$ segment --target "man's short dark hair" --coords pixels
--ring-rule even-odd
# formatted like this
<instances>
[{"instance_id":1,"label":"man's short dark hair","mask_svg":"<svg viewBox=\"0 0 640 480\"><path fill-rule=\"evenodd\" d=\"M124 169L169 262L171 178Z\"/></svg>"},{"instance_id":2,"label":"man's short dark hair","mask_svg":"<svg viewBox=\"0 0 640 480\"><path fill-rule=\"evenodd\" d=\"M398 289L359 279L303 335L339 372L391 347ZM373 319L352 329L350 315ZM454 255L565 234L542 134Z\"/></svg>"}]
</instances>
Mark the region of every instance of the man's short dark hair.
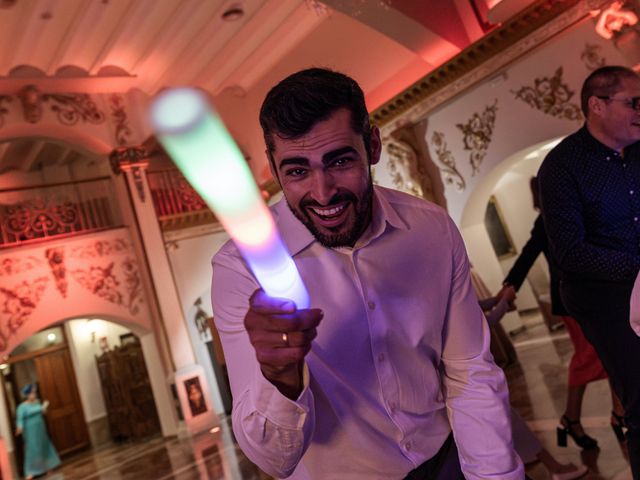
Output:
<instances>
[{"instance_id":1,"label":"man's short dark hair","mask_svg":"<svg viewBox=\"0 0 640 480\"><path fill-rule=\"evenodd\" d=\"M621 82L623 78L638 78L638 74L631 69L623 66L606 66L597 69L590 74L584 81L581 92L581 106L583 114L587 119L589 110L588 105L588 101L591 96L611 97L621 89Z\"/></svg>"},{"instance_id":2,"label":"man's short dark hair","mask_svg":"<svg viewBox=\"0 0 640 480\"><path fill-rule=\"evenodd\" d=\"M366 152L370 152L371 127L363 93L357 82L345 74L322 68L310 68L290 75L275 86L269 91L262 105L259 117L269 158L273 166L274 134L286 139L294 139L308 133L316 123L327 119L337 110L345 108L351 112L351 124L355 133L362 134Z\"/></svg>"}]
</instances>

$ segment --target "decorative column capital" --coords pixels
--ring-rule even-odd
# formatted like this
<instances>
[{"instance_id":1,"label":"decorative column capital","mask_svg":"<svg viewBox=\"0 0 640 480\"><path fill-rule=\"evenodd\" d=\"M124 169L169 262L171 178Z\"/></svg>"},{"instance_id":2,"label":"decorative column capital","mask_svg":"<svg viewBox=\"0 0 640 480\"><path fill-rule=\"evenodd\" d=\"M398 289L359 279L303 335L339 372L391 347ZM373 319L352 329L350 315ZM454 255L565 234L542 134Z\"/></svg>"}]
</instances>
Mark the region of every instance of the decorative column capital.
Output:
<instances>
[{"instance_id":1,"label":"decorative column capital","mask_svg":"<svg viewBox=\"0 0 640 480\"><path fill-rule=\"evenodd\" d=\"M141 202L145 202L144 179L144 173L149 163L149 154L145 148L141 146L125 146L115 148L109 156L112 169L115 174L119 174L123 172L130 172L132 176Z\"/></svg>"}]
</instances>

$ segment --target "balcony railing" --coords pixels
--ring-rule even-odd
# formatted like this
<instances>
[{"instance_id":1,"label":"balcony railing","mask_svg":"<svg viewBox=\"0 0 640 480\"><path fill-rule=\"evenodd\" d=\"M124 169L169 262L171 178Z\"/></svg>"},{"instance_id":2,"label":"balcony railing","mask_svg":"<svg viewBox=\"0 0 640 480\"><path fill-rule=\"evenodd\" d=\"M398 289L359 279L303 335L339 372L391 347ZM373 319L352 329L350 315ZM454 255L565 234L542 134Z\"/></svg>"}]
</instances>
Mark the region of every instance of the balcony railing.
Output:
<instances>
[{"instance_id":1,"label":"balcony railing","mask_svg":"<svg viewBox=\"0 0 640 480\"><path fill-rule=\"evenodd\" d=\"M178 169L172 168L170 169L147 172L147 178L155 210L161 226L162 230L172 230L210 223L218 221L202 199L186 180Z\"/></svg>"},{"instance_id":2,"label":"balcony railing","mask_svg":"<svg viewBox=\"0 0 640 480\"><path fill-rule=\"evenodd\" d=\"M44 186L0 190L0 248L45 240L53 237L68 236L118 227L122 225L120 214L115 201L112 197L111 178L106 177L90 180L52 184Z\"/></svg>"}]
</instances>

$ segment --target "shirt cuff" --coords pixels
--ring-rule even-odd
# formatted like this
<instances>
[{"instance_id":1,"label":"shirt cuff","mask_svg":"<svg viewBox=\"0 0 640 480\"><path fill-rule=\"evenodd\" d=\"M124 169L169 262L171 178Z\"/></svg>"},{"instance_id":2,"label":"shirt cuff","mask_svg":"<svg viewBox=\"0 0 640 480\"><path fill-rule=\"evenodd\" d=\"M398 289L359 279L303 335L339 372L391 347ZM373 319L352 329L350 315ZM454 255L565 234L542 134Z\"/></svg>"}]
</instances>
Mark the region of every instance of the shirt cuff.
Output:
<instances>
[{"instance_id":1,"label":"shirt cuff","mask_svg":"<svg viewBox=\"0 0 640 480\"><path fill-rule=\"evenodd\" d=\"M312 407L313 399L309 386L309 371L306 362L303 367L303 389L296 401L292 400L283 395L277 388L264 377L260 369L257 367L255 383L257 388L253 389L253 401L255 410L277 426L287 429L302 429L308 414Z\"/></svg>"}]
</instances>

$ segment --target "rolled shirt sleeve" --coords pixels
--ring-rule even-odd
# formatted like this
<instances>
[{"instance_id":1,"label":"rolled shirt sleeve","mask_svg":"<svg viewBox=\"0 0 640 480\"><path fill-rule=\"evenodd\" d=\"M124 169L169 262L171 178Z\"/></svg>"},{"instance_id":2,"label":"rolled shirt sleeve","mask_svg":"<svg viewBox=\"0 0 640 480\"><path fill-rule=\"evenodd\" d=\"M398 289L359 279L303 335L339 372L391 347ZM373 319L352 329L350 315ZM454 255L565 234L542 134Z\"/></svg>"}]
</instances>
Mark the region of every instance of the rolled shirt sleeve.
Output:
<instances>
[{"instance_id":1,"label":"rolled shirt sleeve","mask_svg":"<svg viewBox=\"0 0 640 480\"><path fill-rule=\"evenodd\" d=\"M458 448L462 471L468 480L492 479L511 480L521 480L524 476L523 465L513 449L507 384L503 372L494 362L489 350L490 338L489 328L480 308L470 280L469 263L462 239L456 227L450 222L451 239L453 246L453 270L451 291L443 335L443 345L441 371L448 415Z\"/></svg>"},{"instance_id":2,"label":"rolled shirt sleeve","mask_svg":"<svg viewBox=\"0 0 640 480\"><path fill-rule=\"evenodd\" d=\"M293 472L309 444L315 424L313 397L309 387L309 373L306 364L304 371L305 387L297 400L293 401L281 394L277 388L264 378L244 325L244 318L248 309L248 299L259 286L249 274L239 258L229 253L229 249L224 249L221 253L215 256L213 263L212 300L214 320L222 341L233 397L232 424L238 443L247 456L266 473L283 479Z\"/></svg>"}]
</instances>

